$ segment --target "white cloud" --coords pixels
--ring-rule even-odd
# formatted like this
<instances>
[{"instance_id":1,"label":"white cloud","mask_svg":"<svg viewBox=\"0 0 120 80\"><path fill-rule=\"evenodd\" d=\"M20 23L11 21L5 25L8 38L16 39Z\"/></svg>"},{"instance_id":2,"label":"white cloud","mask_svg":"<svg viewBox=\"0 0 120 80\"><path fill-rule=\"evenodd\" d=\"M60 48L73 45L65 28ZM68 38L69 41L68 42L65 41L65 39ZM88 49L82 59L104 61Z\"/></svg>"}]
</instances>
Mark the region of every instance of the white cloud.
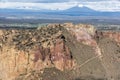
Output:
<instances>
[{"instance_id":1,"label":"white cloud","mask_svg":"<svg viewBox=\"0 0 120 80\"><path fill-rule=\"evenodd\" d=\"M82 4L85 5L87 7L91 8L95 10L102 11L120 11L120 1L100 1L102 2L97 3L99 2L87 2Z\"/></svg>"},{"instance_id":2,"label":"white cloud","mask_svg":"<svg viewBox=\"0 0 120 80\"><path fill-rule=\"evenodd\" d=\"M27 8L36 10L39 9L50 9L54 10L58 9L63 10L74 6L77 4L73 4L69 3L71 4L65 3L30 3L16 2L0 2L0 8L4 8L17 9L15 8L23 9L21 8L26 9Z\"/></svg>"},{"instance_id":3,"label":"white cloud","mask_svg":"<svg viewBox=\"0 0 120 80\"><path fill-rule=\"evenodd\" d=\"M98 11L120 11L120 1L118 0L111 0L107 1L109 0L103 1L99 1L99 2L96 0L95 0L91 2L87 0L85 2L81 1L81 2L77 0L69 0L69 2L55 3L37 3L27 2L29 3L25 2L27 3L21 2L7 2L9 1L5 2L0 2L0 8L8 8L15 9L13 8L26 9L31 9L35 10L40 9L49 9L56 10L57 9L62 10L67 9L74 6L79 5L79 7L81 7L85 6Z\"/></svg>"}]
</instances>

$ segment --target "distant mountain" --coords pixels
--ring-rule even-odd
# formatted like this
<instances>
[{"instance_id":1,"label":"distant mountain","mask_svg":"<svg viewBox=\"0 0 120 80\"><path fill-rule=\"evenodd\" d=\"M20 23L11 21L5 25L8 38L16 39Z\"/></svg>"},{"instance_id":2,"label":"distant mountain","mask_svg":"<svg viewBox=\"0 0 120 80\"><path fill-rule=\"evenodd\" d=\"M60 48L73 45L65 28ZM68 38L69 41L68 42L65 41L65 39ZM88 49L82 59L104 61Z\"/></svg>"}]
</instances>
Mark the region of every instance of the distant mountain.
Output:
<instances>
[{"instance_id":1,"label":"distant mountain","mask_svg":"<svg viewBox=\"0 0 120 80\"><path fill-rule=\"evenodd\" d=\"M94 12L94 15L98 12L94 10L87 7L82 7L76 6L62 11L59 13L65 14L63 15L76 16L91 16Z\"/></svg>"},{"instance_id":2,"label":"distant mountain","mask_svg":"<svg viewBox=\"0 0 120 80\"><path fill-rule=\"evenodd\" d=\"M111 17L109 16L113 17L111 16L115 17L113 16L119 16L120 18L120 12L104 12L96 11L87 7L82 6L84 7L82 7L76 6L71 8L70 8L66 10L61 11L61 13L65 15L76 16L102 16L109 17L107 16Z\"/></svg>"},{"instance_id":3,"label":"distant mountain","mask_svg":"<svg viewBox=\"0 0 120 80\"><path fill-rule=\"evenodd\" d=\"M4 17L8 17L6 16L10 17L12 16L19 17L24 16L22 17L27 16L31 17L29 16L36 17L36 18L43 17L48 18L50 16L51 18L51 15L53 19L53 17L55 18L60 17L58 18L64 17L65 19L65 16L74 16L72 17L77 16L83 17L81 16L89 17L93 17L91 16L98 17L102 17L100 16L105 17L112 17L110 18L115 17L120 17L120 12L102 12L96 11L87 7L82 6L84 7L75 6L74 7L64 10L50 10L44 9L40 10L26 9L0 9L0 18L1 16Z\"/></svg>"},{"instance_id":4,"label":"distant mountain","mask_svg":"<svg viewBox=\"0 0 120 80\"><path fill-rule=\"evenodd\" d=\"M70 8L66 10L63 11L66 12L96 12L96 11L87 7L82 6L84 7L82 7L76 6L71 8Z\"/></svg>"}]
</instances>

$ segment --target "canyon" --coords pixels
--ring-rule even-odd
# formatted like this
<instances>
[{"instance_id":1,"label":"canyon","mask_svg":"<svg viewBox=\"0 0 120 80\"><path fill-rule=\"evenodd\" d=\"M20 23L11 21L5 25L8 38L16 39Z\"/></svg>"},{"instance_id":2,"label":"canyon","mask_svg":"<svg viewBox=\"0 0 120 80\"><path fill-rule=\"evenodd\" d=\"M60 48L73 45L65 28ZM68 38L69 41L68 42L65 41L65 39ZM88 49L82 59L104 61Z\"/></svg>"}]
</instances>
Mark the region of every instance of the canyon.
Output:
<instances>
[{"instance_id":1,"label":"canyon","mask_svg":"<svg viewBox=\"0 0 120 80\"><path fill-rule=\"evenodd\" d=\"M105 31L97 30L93 25L83 24L79 24L66 23L62 24L47 24L49 25L43 27L39 27L35 29L0 29L0 80L120 80L120 32L118 31Z\"/></svg>"}]
</instances>

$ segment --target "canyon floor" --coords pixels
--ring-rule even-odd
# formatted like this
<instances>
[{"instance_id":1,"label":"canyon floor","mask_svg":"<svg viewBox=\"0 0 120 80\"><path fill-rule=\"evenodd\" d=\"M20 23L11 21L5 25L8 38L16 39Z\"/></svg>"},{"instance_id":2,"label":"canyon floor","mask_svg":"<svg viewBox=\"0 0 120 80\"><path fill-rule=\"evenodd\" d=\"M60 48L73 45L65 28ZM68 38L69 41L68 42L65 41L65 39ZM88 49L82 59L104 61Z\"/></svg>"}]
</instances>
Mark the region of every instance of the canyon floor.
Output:
<instances>
[{"instance_id":1,"label":"canyon floor","mask_svg":"<svg viewBox=\"0 0 120 80\"><path fill-rule=\"evenodd\" d=\"M7 29L0 29L0 80L120 80L120 32L118 31L102 31L95 29L95 27L91 25L83 24L79 24L65 23L63 24L48 24L47 26L35 28L36 29L11 29L13 28Z\"/></svg>"}]
</instances>

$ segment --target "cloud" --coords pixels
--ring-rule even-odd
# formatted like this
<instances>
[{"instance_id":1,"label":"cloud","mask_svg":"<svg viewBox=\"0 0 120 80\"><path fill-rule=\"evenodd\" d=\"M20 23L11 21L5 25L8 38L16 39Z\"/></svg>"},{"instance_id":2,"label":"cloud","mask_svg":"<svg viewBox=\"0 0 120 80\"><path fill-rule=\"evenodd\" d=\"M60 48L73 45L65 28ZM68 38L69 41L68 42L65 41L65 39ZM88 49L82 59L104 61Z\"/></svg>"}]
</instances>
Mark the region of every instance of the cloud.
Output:
<instances>
[{"instance_id":1,"label":"cloud","mask_svg":"<svg viewBox=\"0 0 120 80\"><path fill-rule=\"evenodd\" d=\"M99 2L89 2L83 3L83 5L92 9L99 11L120 11L120 1L100 1L102 2L97 3Z\"/></svg>"},{"instance_id":2,"label":"cloud","mask_svg":"<svg viewBox=\"0 0 120 80\"><path fill-rule=\"evenodd\" d=\"M2 2L27 2L40 3L57 3L70 2L95 2L108 1L120 1L120 0L0 0Z\"/></svg>"},{"instance_id":3,"label":"cloud","mask_svg":"<svg viewBox=\"0 0 120 80\"><path fill-rule=\"evenodd\" d=\"M86 7L99 11L120 11L120 1L118 0L103 0L105 1L101 0L97 1L99 0L28 0L30 1L26 0L1 0L0 3L0 8L6 8L17 9L15 8L20 9L31 9L35 10L42 9L50 9L55 10L57 9L62 10L70 8L77 5L80 7L86 6Z\"/></svg>"},{"instance_id":4,"label":"cloud","mask_svg":"<svg viewBox=\"0 0 120 80\"><path fill-rule=\"evenodd\" d=\"M27 2L40 3L58 3L61 2L59 3L64 2L69 2L71 0L0 0L3 2Z\"/></svg>"},{"instance_id":5,"label":"cloud","mask_svg":"<svg viewBox=\"0 0 120 80\"><path fill-rule=\"evenodd\" d=\"M14 9L18 8L16 9L31 9L35 10L46 9L56 10L57 9L61 10L68 9L68 8L78 5L75 3L30 3L16 2L1 2L0 4L0 8L5 8Z\"/></svg>"}]
</instances>

